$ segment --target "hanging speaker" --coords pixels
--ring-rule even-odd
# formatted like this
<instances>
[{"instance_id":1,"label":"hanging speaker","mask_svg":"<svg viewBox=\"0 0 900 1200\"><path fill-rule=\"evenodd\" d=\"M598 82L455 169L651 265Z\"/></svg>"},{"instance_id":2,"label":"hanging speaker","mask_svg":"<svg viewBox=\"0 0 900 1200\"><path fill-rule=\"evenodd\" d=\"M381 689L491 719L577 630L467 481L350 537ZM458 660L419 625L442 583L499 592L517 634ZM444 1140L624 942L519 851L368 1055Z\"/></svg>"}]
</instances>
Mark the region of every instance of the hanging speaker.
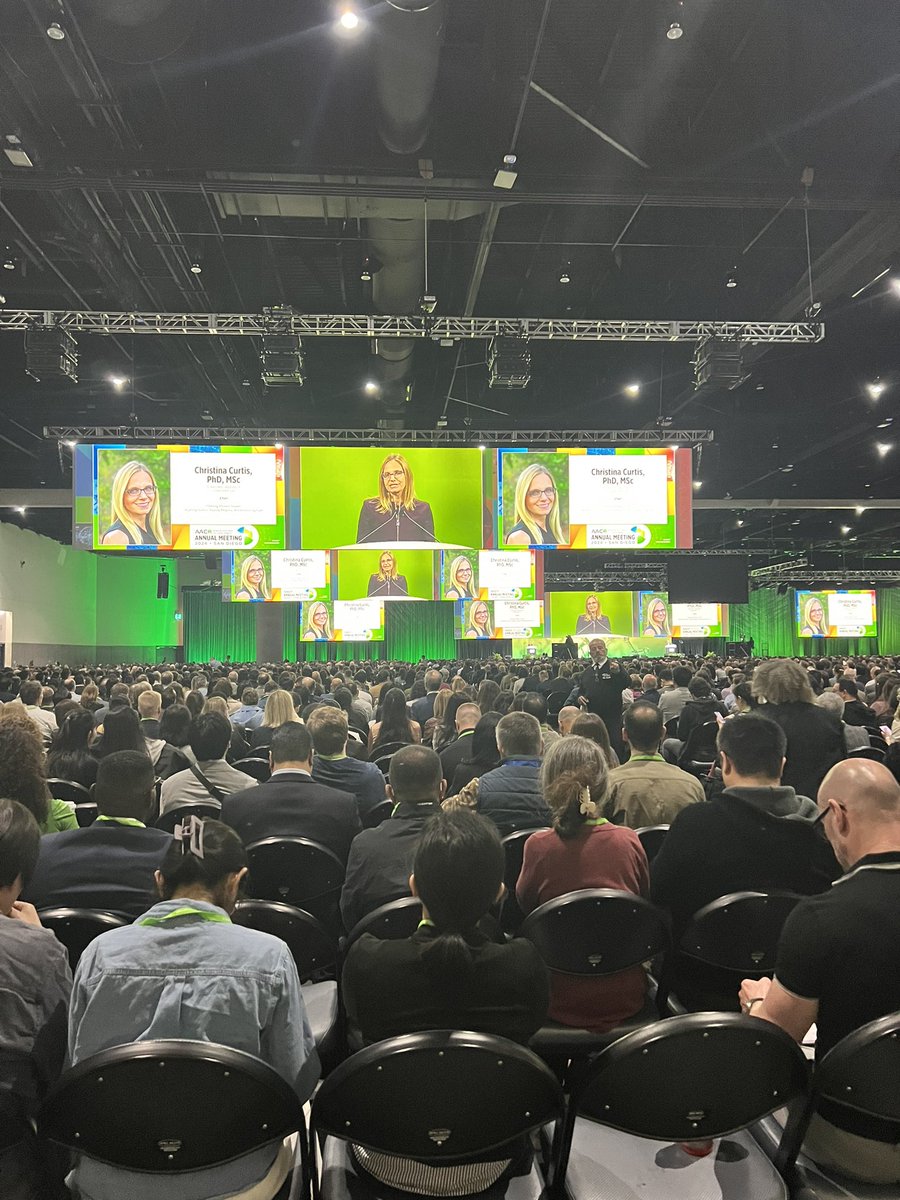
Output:
<instances>
[{"instance_id":1,"label":"hanging speaker","mask_svg":"<svg viewBox=\"0 0 900 1200\"><path fill-rule=\"evenodd\" d=\"M169 577L165 570L160 570L157 579L157 599L167 599L169 595Z\"/></svg>"}]
</instances>

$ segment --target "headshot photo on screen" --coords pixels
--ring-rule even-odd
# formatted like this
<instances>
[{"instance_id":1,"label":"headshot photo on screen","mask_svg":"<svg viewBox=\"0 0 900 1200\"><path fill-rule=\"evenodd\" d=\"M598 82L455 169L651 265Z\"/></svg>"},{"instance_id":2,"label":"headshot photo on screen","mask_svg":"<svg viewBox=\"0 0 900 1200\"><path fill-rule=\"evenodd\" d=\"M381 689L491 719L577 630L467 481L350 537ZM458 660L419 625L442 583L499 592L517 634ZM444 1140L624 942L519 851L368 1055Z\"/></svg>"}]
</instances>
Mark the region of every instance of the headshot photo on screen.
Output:
<instances>
[{"instance_id":1,"label":"headshot photo on screen","mask_svg":"<svg viewBox=\"0 0 900 1200\"><path fill-rule=\"evenodd\" d=\"M302 607L306 618L301 641L330 641L333 637L331 620L328 607L324 602L312 602Z\"/></svg>"},{"instance_id":2,"label":"headshot photo on screen","mask_svg":"<svg viewBox=\"0 0 900 1200\"><path fill-rule=\"evenodd\" d=\"M253 602L271 600L271 591L268 583L266 567L263 557L257 554L249 554L239 564L236 560L235 566L239 568L237 587L234 597L234 601L246 601Z\"/></svg>"},{"instance_id":3,"label":"headshot photo on screen","mask_svg":"<svg viewBox=\"0 0 900 1200\"><path fill-rule=\"evenodd\" d=\"M457 555L452 560L446 574L444 600L454 600L473 599L477 594L477 587L472 557L467 555Z\"/></svg>"},{"instance_id":4,"label":"headshot photo on screen","mask_svg":"<svg viewBox=\"0 0 900 1200\"><path fill-rule=\"evenodd\" d=\"M367 597L373 597L398 596L409 597L407 578L398 571L397 559L391 551L384 550L379 557L377 571L370 576L367 588Z\"/></svg>"},{"instance_id":5,"label":"headshot photo on screen","mask_svg":"<svg viewBox=\"0 0 900 1200\"><path fill-rule=\"evenodd\" d=\"M510 546L547 546L568 544L568 502L567 487L562 484L562 472L568 469L566 456L560 456L554 474L546 462L534 461L534 455L503 455L504 485L504 544ZM506 473L515 470L518 465L517 459L521 461L512 498L511 512L507 496Z\"/></svg>"},{"instance_id":6,"label":"headshot photo on screen","mask_svg":"<svg viewBox=\"0 0 900 1200\"><path fill-rule=\"evenodd\" d=\"M584 612L577 617L575 635L584 635L609 634L612 632L610 621L602 612L600 601L596 595L592 594L586 598Z\"/></svg>"},{"instance_id":7,"label":"headshot photo on screen","mask_svg":"<svg viewBox=\"0 0 900 1200\"><path fill-rule=\"evenodd\" d=\"M99 479L101 523L100 546L147 546L168 545L170 541L170 526L164 515L161 491L150 462L130 459L117 468L109 486L108 502L104 505L105 480ZM98 476L102 474L113 452L99 451L98 456Z\"/></svg>"},{"instance_id":8,"label":"headshot photo on screen","mask_svg":"<svg viewBox=\"0 0 900 1200\"><path fill-rule=\"evenodd\" d=\"M829 632L826 620L825 603L821 597L816 595L809 595L804 602L799 637L827 637Z\"/></svg>"},{"instance_id":9,"label":"headshot photo on screen","mask_svg":"<svg viewBox=\"0 0 900 1200\"><path fill-rule=\"evenodd\" d=\"M377 495L364 500L359 514L356 543L393 541L400 542L432 542L436 541L433 515L430 504L416 497L414 478L407 460L401 455L388 455L381 464L377 484Z\"/></svg>"},{"instance_id":10,"label":"headshot photo on screen","mask_svg":"<svg viewBox=\"0 0 900 1200\"><path fill-rule=\"evenodd\" d=\"M466 606L463 637L467 639L493 639L494 633L490 610L487 602L477 600Z\"/></svg>"},{"instance_id":11,"label":"headshot photo on screen","mask_svg":"<svg viewBox=\"0 0 900 1200\"><path fill-rule=\"evenodd\" d=\"M669 612L668 607L662 596L650 596L645 599L643 630L639 636L671 639Z\"/></svg>"}]
</instances>

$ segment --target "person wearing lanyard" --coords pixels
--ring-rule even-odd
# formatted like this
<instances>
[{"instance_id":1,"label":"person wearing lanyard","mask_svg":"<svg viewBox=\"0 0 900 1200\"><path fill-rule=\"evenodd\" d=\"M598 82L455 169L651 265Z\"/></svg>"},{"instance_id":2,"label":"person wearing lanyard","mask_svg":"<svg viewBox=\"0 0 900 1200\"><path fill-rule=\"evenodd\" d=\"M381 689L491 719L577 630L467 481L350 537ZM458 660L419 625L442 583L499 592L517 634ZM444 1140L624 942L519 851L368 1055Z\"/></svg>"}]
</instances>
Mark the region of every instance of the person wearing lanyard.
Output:
<instances>
[{"instance_id":1,"label":"person wearing lanyard","mask_svg":"<svg viewBox=\"0 0 900 1200\"><path fill-rule=\"evenodd\" d=\"M632 752L627 762L611 771L607 798L603 813L613 822L635 829L658 824L669 824L685 806L705 799L703 786L696 777L665 761L659 751L664 732L662 715L657 705L639 699L626 709L623 718L623 739Z\"/></svg>"},{"instance_id":2,"label":"person wearing lanyard","mask_svg":"<svg viewBox=\"0 0 900 1200\"><path fill-rule=\"evenodd\" d=\"M741 1008L752 1016L774 1022L800 1042L815 1023L817 1062L840 1040L864 1024L900 1010L900 798L900 785L884 765L868 760L845 760L831 768L818 790L818 820L844 872L826 893L802 899L787 919L778 945L774 979L744 980L740 990ZM802 1149L815 1161L866 1182L885 1185L900 1182L900 1122L877 1119L831 1101L820 1102Z\"/></svg>"},{"instance_id":3,"label":"person wearing lanyard","mask_svg":"<svg viewBox=\"0 0 900 1200\"><path fill-rule=\"evenodd\" d=\"M584 670L566 700L566 704L576 705L601 717L606 725L612 746L621 759L621 730L623 703L622 693L625 685L625 680L618 663L609 659L606 640L595 638L588 644L592 664Z\"/></svg>"},{"instance_id":4,"label":"person wearing lanyard","mask_svg":"<svg viewBox=\"0 0 900 1200\"><path fill-rule=\"evenodd\" d=\"M525 843L522 869L516 887L517 902L526 915L549 900L582 888L611 888L647 897L649 890L649 868L645 852L633 830L614 825L599 815L605 801L609 768L598 744L572 733L554 743L545 754L541 771L542 792L552 815L553 829L536 832ZM567 1025L602 1033L640 1012L646 1002L647 984L644 968L638 966L604 978L585 978L551 972L550 1019Z\"/></svg>"},{"instance_id":5,"label":"person wearing lanyard","mask_svg":"<svg viewBox=\"0 0 900 1200\"><path fill-rule=\"evenodd\" d=\"M221 822L191 817L175 830L175 839L155 877L160 900L133 925L100 936L89 945L77 967L69 1019L69 1049L72 1066L108 1047L142 1040L183 1039L216 1043L244 1051L272 1065L306 1102L319 1078L320 1066L302 997L296 966L284 942L271 936L232 924L230 919L247 866L246 852L236 834ZM290 1171L291 1155L288 1145L276 1142L221 1166L166 1177L165 1200L202 1200L221 1195L267 1200L276 1195ZM81 1156L74 1167L73 1182L83 1200L157 1200L160 1188L154 1176L128 1171Z\"/></svg>"}]
</instances>

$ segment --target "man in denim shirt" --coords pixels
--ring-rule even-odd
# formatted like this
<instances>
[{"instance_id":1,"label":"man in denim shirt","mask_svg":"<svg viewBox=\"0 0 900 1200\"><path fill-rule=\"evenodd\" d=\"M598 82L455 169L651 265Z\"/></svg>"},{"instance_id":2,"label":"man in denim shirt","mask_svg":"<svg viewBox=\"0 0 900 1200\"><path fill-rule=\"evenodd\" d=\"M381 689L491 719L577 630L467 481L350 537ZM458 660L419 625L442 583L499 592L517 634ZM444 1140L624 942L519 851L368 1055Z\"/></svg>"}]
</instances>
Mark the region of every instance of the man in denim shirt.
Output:
<instances>
[{"instance_id":1,"label":"man in denim shirt","mask_svg":"<svg viewBox=\"0 0 900 1200\"><path fill-rule=\"evenodd\" d=\"M175 830L181 845L174 845L156 878L163 899L131 926L102 935L90 944L79 962L70 1010L69 1045L72 1064L114 1045L157 1039L187 1039L220 1044L250 1053L275 1068L306 1102L319 1078L320 1066L303 1002L297 970L286 945L280 939L232 924L230 920L247 859L235 833L217 821L198 822L195 817L190 827ZM239 1195L266 1179L265 1195L274 1196L286 1176L291 1160L280 1143L276 1142L219 1167L166 1177L165 1200L212 1200ZM153 1176L124 1170L81 1156L73 1178L83 1200L159 1200L161 1183Z\"/></svg>"}]
</instances>

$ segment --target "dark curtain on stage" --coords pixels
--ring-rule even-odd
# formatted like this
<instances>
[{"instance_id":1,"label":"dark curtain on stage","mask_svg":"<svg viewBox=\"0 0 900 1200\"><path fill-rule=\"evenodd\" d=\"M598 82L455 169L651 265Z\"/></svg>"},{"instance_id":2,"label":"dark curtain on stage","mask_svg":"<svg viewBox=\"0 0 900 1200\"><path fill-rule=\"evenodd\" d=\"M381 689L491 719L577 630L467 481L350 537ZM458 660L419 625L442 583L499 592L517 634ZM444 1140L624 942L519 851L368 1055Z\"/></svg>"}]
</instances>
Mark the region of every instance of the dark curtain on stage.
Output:
<instances>
[{"instance_id":1,"label":"dark curtain on stage","mask_svg":"<svg viewBox=\"0 0 900 1200\"><path fill-rule=\"evenodd\" d=\"M185 661L202 663L214 658L222 661L228 656L235 662L253 662L256 656L256 619L253 605L244 603L223 603L219 589L193 588L187 587L182 590Z\"/></svg>"},{"instance_id":2,"label":"dark curtain on stage","mask_svg":"<svg viewBox=\"0 0 900 1200\"><path fill-rule=\"evenodd\" d=\"M816 657L820 655L867 655L877 653L896 653L900 648L900 589L877 589L876 603L879 634L877 638L836 638L825 641L798 637L796 632L794 594L792 588L780 595L774 587L751 592L749 605L731 605L729 621L729 640L742 641L752 636L754 640L754 654L763 657Z\"/></svg>"},{"instance_id":3,"label":"dark curtain on stage","mask_svg":"<svg viewBox=\"0 0 900 1200\"><path fill-rule=\"evenodd\" d=\"M379 642L297 643L297 609L292 605L292 629L285 623L285 656L292 659L299 652L299 661L392 660L414 662L423 656L434 659L450 659L457 655L457 644L454 638L454 606L447 602L414 601L385 603L385 641ZM492 642L478 644L489 647L491 654L501 643Z\"/></svg>"}]
</instances>

